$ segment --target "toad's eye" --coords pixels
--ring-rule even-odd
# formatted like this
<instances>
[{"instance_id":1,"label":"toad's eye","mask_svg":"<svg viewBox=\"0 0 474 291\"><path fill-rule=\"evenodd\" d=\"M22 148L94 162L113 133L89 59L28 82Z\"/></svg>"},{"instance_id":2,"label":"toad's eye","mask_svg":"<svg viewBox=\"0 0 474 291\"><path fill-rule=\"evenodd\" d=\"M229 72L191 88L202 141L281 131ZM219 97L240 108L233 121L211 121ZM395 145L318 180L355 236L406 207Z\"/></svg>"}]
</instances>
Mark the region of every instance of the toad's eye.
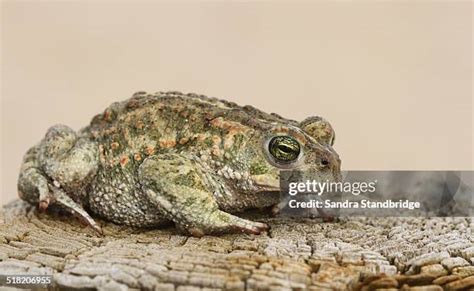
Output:
<instances>
[{"instance_id":1,"label":"toad's eye","mask_svg":"<svg viewBox=\"0 0 474 291\"><path fill-rule=\"evenodd\" d=\"M269 143L269 150L270 154L275 158L277 162L284 163L290 163L298 159L301 151L299 143L293 138L289 136L276 136L271 139Z\"/></svg>"}]
</instances>

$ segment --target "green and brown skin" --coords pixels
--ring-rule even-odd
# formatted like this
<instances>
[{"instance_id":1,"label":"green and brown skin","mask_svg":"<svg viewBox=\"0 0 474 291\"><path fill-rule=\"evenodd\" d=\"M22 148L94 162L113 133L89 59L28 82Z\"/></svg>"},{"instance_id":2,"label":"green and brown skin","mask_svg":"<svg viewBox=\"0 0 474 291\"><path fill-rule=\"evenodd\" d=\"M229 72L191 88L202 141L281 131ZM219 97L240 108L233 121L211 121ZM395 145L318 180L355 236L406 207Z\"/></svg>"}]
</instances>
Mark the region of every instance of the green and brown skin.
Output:
<instances>
[{"instance_id":1,"label":"green and brown skin","mask_svg":"<svg viewBox=\"0 0 474 291\"><path fill-rule=\"evenodd\" d=\"M173 221L177 227L190 234L197 236L236 231L257 234L268 229L266 224L246 220L230 214L251 208L278 207L279 197L279 174L282 169L297 169L316 175L323 180L338 180L340 176L340 160L333 148L334 132L329 123L320 117L311 117L300 123L283 118L275 114L268 114L249 106L240 107L234 103L194 94L184 94L177 92L161 92L153 94L138 92L130 99L112 104L101 114L95 116L89 126L77 132L64 125L57 125L50 128L41 142L29 150L25 156L18 181L19 197L44 209L52 204L76 214L100 233L100 227L88 213L102 217L115 223L139 227L152 227Z\"/></svg>"}]
</instances>

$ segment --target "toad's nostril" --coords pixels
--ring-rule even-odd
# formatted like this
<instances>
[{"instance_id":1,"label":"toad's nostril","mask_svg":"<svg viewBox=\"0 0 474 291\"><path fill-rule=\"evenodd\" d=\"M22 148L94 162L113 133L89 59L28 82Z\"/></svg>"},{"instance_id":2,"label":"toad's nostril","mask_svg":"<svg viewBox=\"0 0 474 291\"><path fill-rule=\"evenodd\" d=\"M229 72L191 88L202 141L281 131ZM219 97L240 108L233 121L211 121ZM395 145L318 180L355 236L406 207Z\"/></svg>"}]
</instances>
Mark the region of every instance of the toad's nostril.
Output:
<instances>
[{"instance_id":1,"label":"toad's nostril","mask_svg":"<svg viewBox=\"0 0 474 291\"><path fill-rule=\"evenodd\" d=\"M325 166L329 165L329 160L323 158L321 161L321 165Z\"/></svg>"}]
</instances>

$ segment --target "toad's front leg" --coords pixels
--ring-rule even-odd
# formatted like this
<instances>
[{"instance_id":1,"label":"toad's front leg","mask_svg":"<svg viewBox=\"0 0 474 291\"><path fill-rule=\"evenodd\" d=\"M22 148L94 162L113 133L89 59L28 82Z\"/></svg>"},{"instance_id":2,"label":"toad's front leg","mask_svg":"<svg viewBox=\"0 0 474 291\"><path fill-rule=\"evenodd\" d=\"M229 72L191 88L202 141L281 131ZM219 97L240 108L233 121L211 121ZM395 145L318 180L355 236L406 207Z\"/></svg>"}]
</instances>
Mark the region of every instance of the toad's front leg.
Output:
<instances>
[{"instance_id":1,"label":"toad's front leg","mask_svg":"<svg viewBox=\"0 0 474 291\"><path fill-rule=\"evenodd\" d=\"M266 224L251 221L243 219L220 210L212 194L211 189L208 189L203 181L203 175L205 175L193 161L177 154L161 154L163 155L154 156L147 158L140 167L139 172L139 178L144 191L152 203L153 203L168 215L168 218L175 222L178 227L187 231L194 236L201 236L205 234L212 234L228 232L235 232L239 231L247 233L258 234L269 228Z\"/></svg>"}]
</instances>

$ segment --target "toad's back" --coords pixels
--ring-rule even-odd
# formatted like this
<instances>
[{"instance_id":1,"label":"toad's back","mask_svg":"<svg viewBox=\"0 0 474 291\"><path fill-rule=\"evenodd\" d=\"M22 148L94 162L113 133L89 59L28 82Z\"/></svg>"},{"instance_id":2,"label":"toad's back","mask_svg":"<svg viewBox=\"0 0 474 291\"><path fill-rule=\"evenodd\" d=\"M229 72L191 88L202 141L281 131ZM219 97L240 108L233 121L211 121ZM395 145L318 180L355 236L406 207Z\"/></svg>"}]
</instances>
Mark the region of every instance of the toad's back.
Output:
<instances>
[{"instance_id":1,"label":"toad's back","mask_svg":"<svg viewBox=\"0 0 474 291\"><path fill-rule=\"evenodd\" d=\"M131 160L140 161L144 157L167 150L173 149L179 152L184 150L189 151L212 145L215 141L214 136L222 137L232 130L248 131L263 130L271 123L291 124L295 122L281 117L275 114L269 114L249 106L239 106L235 103L195 94L182 94L178 92L161 92L154 94L148 94L144 92L138 92L130 99L112 104L101 114L95 116L88 127L83 129L82 133L88 135L99 143L100 157L103 165L113 166L126 164ZM228 124L219 126L212 122L220 117Z\"/></svg>"}]
</instances>

